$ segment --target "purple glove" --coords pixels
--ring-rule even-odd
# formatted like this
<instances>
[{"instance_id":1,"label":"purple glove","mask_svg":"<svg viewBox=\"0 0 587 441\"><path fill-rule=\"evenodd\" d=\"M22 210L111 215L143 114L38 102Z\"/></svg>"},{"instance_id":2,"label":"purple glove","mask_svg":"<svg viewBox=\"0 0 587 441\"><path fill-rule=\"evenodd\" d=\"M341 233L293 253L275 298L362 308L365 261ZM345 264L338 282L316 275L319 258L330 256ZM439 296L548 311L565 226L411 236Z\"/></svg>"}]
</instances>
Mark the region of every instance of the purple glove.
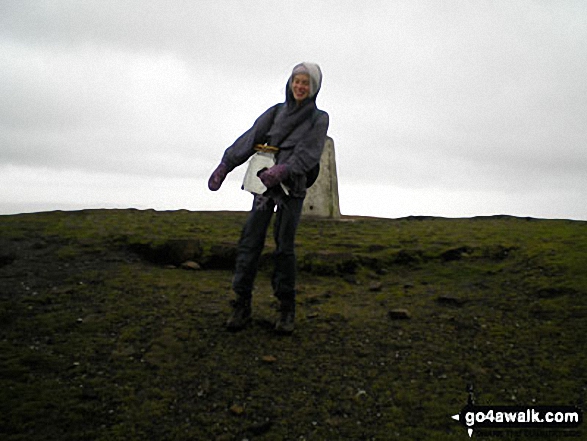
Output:
<instances>
[{"instance_id":1,"label":"purple glove","mask_svg":"<svg viewBox=\"0 0 587 441\"><path fill-rule=\"evenodd\" d=\"M289 168L284 164L278 164L273 166L259 175L259 177L262 182L267 188L271 188L277 185L287 178L289 174Z\"/></svg>"},{"instance_id":2,"label":"purple glove","mask_svg":"<svg viewBox=\"0 0 587 441\"><path fill-rule=\"evenodd\" d=\"M214 171L210 177L208 182L208 186L211 191L217 191L221 186L228 173L228 167L222 162Z\"/></svg>"}]
</instances>

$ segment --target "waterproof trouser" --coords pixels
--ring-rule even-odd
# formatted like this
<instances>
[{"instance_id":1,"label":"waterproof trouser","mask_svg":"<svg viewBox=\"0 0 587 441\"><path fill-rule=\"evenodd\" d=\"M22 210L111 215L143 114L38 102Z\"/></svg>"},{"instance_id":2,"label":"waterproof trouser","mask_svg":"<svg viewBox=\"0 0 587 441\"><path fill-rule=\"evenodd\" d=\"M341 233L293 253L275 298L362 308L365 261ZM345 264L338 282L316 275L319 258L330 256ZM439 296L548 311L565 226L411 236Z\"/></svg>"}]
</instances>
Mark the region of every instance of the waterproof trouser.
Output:
<instances>
[{"instance_id":1,"label":"waterproof trouser","mask_svg":"<svg viewBox=\"0 0 587 441\"><path fill-rule=\"evenodd\" d=\"M233 282L233 289L239 298L251 299L255 277L257 273L259 261L264 245L269 224L277 206L274 228L274 237L276 248L274 255L274 270L272 278L272 285L275 296L283 303L295 302L296 260L294 246L296 232L302 212L303 198L283 197L278 204L272 199L260 196L256 196L250 213L244 226L238 246L235 272Z\"/></svg>"}]
</instances>

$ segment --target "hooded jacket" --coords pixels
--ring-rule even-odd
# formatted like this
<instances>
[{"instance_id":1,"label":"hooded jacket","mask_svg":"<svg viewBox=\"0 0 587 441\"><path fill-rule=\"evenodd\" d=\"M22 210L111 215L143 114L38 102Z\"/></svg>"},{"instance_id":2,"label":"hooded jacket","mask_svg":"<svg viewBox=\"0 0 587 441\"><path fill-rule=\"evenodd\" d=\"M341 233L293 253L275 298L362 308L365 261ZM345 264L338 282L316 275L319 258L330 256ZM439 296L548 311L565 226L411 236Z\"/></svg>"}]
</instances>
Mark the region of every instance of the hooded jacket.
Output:
<instances>
[{"instance_id":1,"label":"hooded jacket","mask_svg":"<svg viewBox=\"0 0 587 441\"><path fill-rule=\"evenodd\" d=\"M290 176L283 183L289 188L291 197L305 197L306 193L307 175L319 164L326 138L329 122L329 115L316 107L316 99L321 86L322 76L320 69L316 63L301 63L294 68L286 86L286 98L284 103L280 103L271 107L258 117L252 127L243 134L229 147L225 150L222 161L230 171L247 161L255 153L254 146L258 144L266 144L274 146L280 149L276 156L276 164L286 164ZM308 97L298 105L293 95L291 88L293 77L300 73L307 73L310 78L310 92Z\"/></svg>"}]
</instances>

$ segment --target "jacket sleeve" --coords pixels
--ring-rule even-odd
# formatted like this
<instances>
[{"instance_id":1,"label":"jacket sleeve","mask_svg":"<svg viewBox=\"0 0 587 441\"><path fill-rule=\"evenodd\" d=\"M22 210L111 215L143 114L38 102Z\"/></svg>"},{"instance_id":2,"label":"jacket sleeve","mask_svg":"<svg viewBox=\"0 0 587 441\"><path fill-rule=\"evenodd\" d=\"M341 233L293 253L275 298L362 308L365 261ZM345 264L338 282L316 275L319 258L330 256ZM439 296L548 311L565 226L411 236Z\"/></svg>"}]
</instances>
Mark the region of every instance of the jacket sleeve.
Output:
<instances>
[{"instance_id":1,"label":"jacket sleeve","mask_svg":"<svg viewBox=\"0 0 587 441\"><path fill-rule=\"evenodd\" d=\"M329 125L329 116L325 111L320 111L320 114L309 132L300 142L296 144L295 148L292 153L284 162L288 167L291 175L305 175L317 165L320 161L326 138Z\"/></svg>"},{"instance_id":2,"label":"jacket sleeve","mask_svg":"<svg viewBox=\"0 0 587 441\"><path fill-rule=\"evenodd\" d=\"M277 106L273 106L265 111L261 116L259 116L251 128L244 133L229 147L225 151L221 161L228 166L228 171L231 171L235 168L244 163L255 153L254 146L257 144L264 144L267 139L267 133L271 127Z\"/></svg>"}]
</instances>

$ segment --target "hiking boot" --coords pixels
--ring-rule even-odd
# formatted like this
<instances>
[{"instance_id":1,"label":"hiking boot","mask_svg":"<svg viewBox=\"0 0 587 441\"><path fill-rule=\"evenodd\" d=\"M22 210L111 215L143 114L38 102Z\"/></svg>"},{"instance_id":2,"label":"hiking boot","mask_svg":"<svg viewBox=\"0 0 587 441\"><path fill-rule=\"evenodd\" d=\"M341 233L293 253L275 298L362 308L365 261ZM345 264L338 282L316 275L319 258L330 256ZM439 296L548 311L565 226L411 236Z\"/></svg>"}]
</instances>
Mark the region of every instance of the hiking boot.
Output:
<instances>
[{"instance_id":1,"label":"hiking boot","mask_svg":"<svg viewBox=\"0 0 587 441\"><path fill-rule=\"evenodd\" d=\"M293 333L294 329L295 315L295 303L286 302L282 302L280 309L280 315L276 323L275 328L276 332L283 334L289 334Z\"/></svg>"},{"instance_id":2,"label":"hiking boot","mask_svg":"<svg viewBox=\"0 0 587 441\"><path fill-rule=\"evenodd\" d=\"M227 329L231 331L238 331L243 329L252 321L251 314L251 299L239 297L236 301L231 302L234 309L232 314L226 323Z\"/></svg>"}]
</instances>

